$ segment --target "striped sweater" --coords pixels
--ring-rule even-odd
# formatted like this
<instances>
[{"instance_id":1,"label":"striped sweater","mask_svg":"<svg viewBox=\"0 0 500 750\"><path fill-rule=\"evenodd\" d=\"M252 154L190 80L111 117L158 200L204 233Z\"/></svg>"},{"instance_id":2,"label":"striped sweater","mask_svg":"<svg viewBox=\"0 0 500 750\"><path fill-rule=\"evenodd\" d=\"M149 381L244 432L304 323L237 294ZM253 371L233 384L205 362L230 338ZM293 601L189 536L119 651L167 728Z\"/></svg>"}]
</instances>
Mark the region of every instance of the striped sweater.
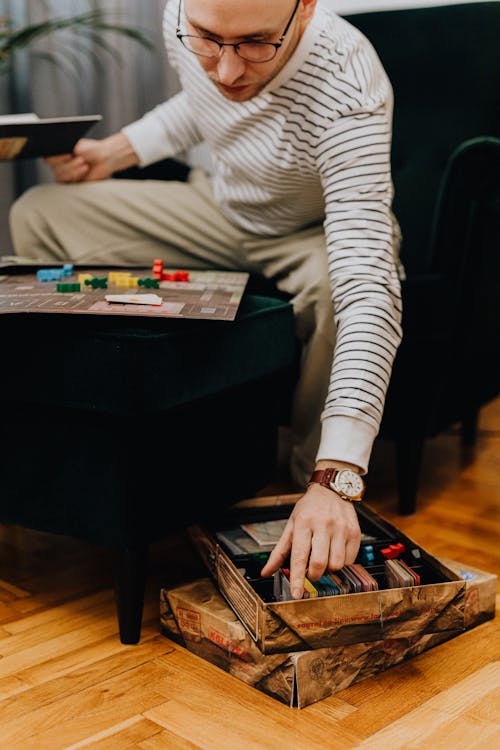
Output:
<instances>
[{"instance_id":1,"label":"striped sweater","mask_svg":"<svg viewBox=\"0 0 500 750\"><path fill-rule=\"evenodd\" d=\"M394 355L400 340L400 288L393 250L392 185L390 171L392 89L375 52L362 34L340 17L318 6L294 53L278 74L258 95L243 103L229 101L209 82L196 57L184 49L175 38L177 1L167 3L164 27L165 39L170 61L179 73L182 91L124 129L143 165L181 153L204 140L212 153L214 195L221 210L232 222L257 235L286 235L314 222L324 222L329 269L337 329L337 339L329 390L322 419L322 436L318 457L349 461L366 471L373 441L378 431Z\"/></svg>"}]
</instances>

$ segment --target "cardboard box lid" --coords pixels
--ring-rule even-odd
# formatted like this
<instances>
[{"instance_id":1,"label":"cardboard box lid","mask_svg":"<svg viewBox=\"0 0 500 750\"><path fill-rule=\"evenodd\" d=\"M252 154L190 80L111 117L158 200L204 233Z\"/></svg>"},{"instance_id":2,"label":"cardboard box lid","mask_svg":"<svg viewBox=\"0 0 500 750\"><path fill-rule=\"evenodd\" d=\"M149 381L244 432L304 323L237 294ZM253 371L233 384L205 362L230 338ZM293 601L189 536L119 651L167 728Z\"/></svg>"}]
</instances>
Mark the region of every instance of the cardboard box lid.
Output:
<instances>
[{"instance_id":1,"label":"cardboard box lid","mask_svg":"<svg viewBox=\"0 0 500 750\"><path fill-rule=\"evenodd\" d=\"M374 641L320 648L306 651L264 655L217 590L211 579L205 578L170 590L162 589L160 602L162 629L165 635L188 648L191 652L223 669L239 679L291 706L303 707L346 688L360 680L378 673L447 640L458 633L451 631L436 633L416 633ZM496 576L447 559L446 565L458 571L467 578L466 619L469 629L494 616Z\"/></svg>"},{"instance_id":2,"label":"cardboard box lid","mask_svg":"<svg viewBox=\"0 0 500 750\"><path fill-rule=\"evenodd\" d=\"M465 583L458 575L363 503L358 510L362 526L391 538L397 537L417 556L416 560L426 565L442 581L409 588L390 589L332 597L282 602L265 602L239 572L236 566L211 531L200 527L191 527L190 534L204 561L214 577L220 590L243 624L265 654L310 649L330 645L340 645L377 640L388 637L405 637L416 633L458 631L464 630ZM270 506L266 505L266 498L260 498L257 507L253 502L239 503L236 512L228 516L228 523L239 523L243 520L258 520L270 512L273 518L281 513L287 515L290 509L273 498Z\"/></svg>"}]
</instances>

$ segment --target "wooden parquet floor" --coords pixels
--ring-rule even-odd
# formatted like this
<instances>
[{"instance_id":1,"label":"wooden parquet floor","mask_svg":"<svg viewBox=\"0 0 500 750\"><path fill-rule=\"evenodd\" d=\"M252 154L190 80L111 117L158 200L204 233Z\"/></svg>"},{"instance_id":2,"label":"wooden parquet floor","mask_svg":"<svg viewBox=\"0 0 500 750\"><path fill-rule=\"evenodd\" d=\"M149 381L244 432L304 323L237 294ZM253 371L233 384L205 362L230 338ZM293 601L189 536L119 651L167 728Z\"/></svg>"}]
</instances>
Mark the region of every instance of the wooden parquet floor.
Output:
<instances>
[{"instance_id":1,"label":"wooden parquet floor","mask_svg":"<svg viewBox=\"0 0 500 750\"><path fill-rule=\"evenodd\" d=\"M137 647L122 646L118 640L112 589L111 559L107 551L74 540L10 527L0 527L0 750L121 750L129 747L142 750L346 750L350 748L404 750L423 748L453 750L500 747L500 644L498 620L491 621L409 661L300 711L288 708L203 661L159 635L158 597L160 585L169 585L205 574L182 533L155 546L147 595L142 642ZM479 439L473 452L462 451L455 430L427 442L418 512L410 518L397 517L392 445L377 444L371 465L369 503L433 553L500 573L500 403L499 399L483 411Z\"/></svg>"}]
</instances>

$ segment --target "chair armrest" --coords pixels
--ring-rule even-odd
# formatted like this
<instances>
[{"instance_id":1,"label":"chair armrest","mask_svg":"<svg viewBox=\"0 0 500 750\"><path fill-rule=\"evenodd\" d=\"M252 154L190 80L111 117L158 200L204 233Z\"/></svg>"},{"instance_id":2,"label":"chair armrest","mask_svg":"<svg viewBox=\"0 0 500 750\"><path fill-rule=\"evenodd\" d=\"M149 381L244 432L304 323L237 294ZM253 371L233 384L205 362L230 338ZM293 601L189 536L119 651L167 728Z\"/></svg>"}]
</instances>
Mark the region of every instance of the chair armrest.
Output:
<instances>
[{"instance_id":1,"label":"chair armrest","mask_svg":"<svg viewBox=\"0 0 500 750\"><path fill-rule=\"evenodd\" d=\"M444 275L455 285L459 295L468 276L472 269L471 264L474 260L479 217L485 206L500 198L500 139L491 137L482 137L466 141L455 150L449 159L442 179L434 217L431 244L430 272Z\"/></svg>"},{"instance_id":2,"label":"chair armrest","mask_svg":"<svg viewBox=\"0 0 500 750\"><path fill-rule=\"evenodd\" d=\"M500 349L500 139L484 137L464 142L453 154L448 163L442 184L438 205L433 244L432 271L447 281L448 295L447 304L442 306L442 315L448 321L449 337L443 356L440 377L436 381L436 398L441 400L452 382L462 390L464 401L466 392L474 394L476 406L491 398L498 390L500 379L499 365Z\"/></svg>"}]
</instances>

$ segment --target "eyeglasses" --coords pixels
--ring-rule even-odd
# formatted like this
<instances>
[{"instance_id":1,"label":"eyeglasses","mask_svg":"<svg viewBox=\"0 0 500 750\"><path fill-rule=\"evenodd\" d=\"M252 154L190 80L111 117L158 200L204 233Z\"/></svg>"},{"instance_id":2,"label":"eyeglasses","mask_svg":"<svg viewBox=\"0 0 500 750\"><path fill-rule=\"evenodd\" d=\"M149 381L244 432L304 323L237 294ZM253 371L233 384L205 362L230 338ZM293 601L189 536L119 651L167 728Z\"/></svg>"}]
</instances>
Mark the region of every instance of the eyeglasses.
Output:
<instances>
[{"instance_id":1,"label":"eyeglasses","mask_svg":"<svg viewBox=\"0 0 500 750\"><path fill-rule=\"evenodd\" d=\"M223 47L233 47L237 55L249 62L262 63L271 61L275 58L279 49L282 45L301 0L296 0L295 6L283 32L276 43L259 41L245 41L237 43L223 43L209 37L181 33L181 0L179 0L178 17L176 31L176 36L187 50L197 55L209 58L219 57Z\"/></svg>"}]
</instances>

